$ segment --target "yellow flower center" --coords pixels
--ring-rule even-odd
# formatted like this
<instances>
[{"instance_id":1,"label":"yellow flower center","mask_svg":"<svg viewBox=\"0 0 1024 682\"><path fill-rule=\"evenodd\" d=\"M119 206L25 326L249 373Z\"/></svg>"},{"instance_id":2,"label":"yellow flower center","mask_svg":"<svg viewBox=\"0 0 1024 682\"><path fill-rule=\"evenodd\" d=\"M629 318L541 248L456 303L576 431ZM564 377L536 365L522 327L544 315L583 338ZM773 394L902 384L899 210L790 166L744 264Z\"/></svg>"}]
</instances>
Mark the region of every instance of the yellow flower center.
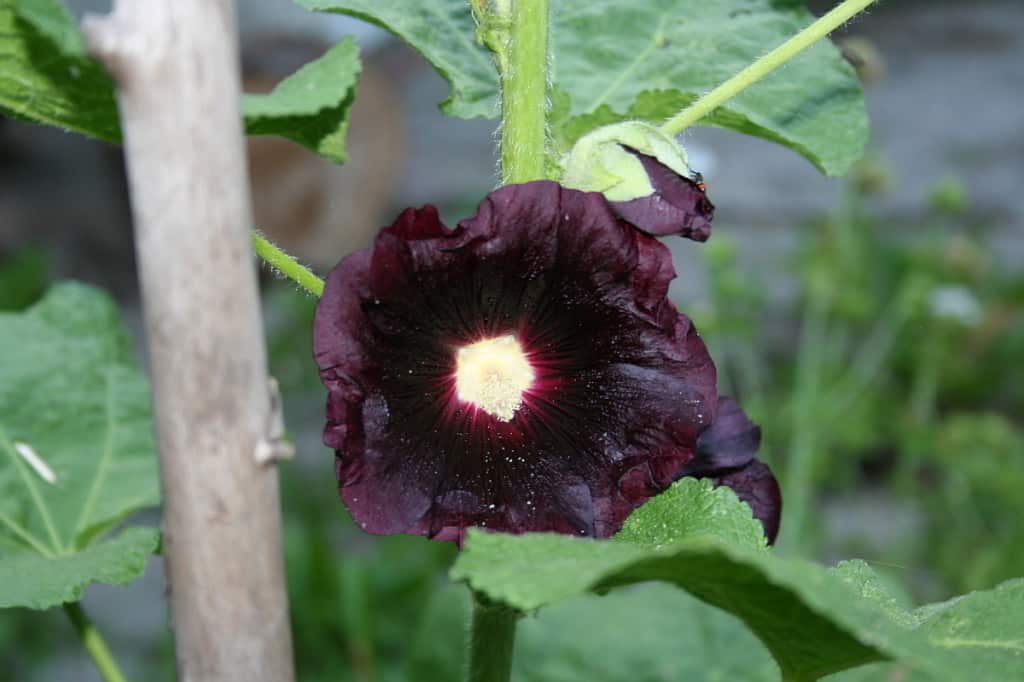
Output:
<instances>
[{"instance_id":1,"label":"yellow flower center","mask_svg":"<svg viewBox=\"0 0 1024 682\"><path fill-rule=\"evenodd\" d=\"M509 335L482 340L459 349L456 354L456 391L459 399L473 404L501 421L510 421L522 403L523 392L528 389L534 378L534 373L515 336Z\"/></svg>"}]
</instances>

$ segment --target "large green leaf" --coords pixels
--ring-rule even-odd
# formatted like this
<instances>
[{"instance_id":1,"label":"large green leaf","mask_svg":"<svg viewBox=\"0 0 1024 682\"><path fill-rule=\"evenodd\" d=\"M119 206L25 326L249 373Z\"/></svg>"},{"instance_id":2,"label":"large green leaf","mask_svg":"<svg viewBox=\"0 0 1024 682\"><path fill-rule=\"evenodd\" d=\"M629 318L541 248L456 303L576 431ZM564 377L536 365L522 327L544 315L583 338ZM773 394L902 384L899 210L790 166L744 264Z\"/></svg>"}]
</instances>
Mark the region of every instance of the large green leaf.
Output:
<instances>
[{"instance_id":1,"label":"large green leaf","mask_svg":"<svg viewBox=\"0 0 1024 682\"><path fill-rule=\"evenodd\" d=\"M82 588L91 581L124 582L142 573L145 555L156 547L156 532L138 528L110 537L110 529L135 511L159 504L159 494L148 385L136 366L115 305L106 295L83 285L65 284L54 287L41 301L21 314L0 314L0 605L45 608L80 597Z\"/></svg>"},{"instance_id":2,"label":"large green leaf","mask_svg":"<svg viewBox=\"0 0 1024 682\"><path fill-rule=\"evenodd\" d=\"M552 130L559 151L566 151L576 139L594 127L631 118L660 123L807 25L814 17L798 3L781 3L774 0L644 0L553 0L551 28L553 97ZM775 141L799 152L827 174L841 174L860 156L868 131L861 90L854 72L831 43L825 40L720 108L702 122ZM486 50L474 40L475 26L466 0L405 0L383 3L366 0L295 0L308 9L349 14L388 29L417 49L451 84L450 96L441 106L446 113L466 117L496 116L497 74Z\"/></svg>"},{"instance_id":3,"label":"large green leaf","mask_svg":"<svg viewBox=\"0 0 1024 682\"><path fill-rule=\"evenodd\" d=\"M704 537L653 549L622 543L543 534L512 536L472 532L452 572L453 578L467 581L472 588L516 608L529 611L579 595L650 580L659 580L677 585L706 602L736 615L762 640L789 678L803 680L886 657L872 644L879 628L894 630L896 625L823 569L810 563L778 560L767 552L731 546Z\"/></svg>"},{"instance_id":4,"label":"large green leaf","mask_svg":"<svg viewBox=\"0 0 1024 682\"><path fill-rule=\"evenodd\" d=\"M557 605L521 622L516 647L515 678L524 682L549 682L553 680L586 680L590 682L622 682L683 680L733 682L773 682L778 679L778 669L768 652L737 619L666 585L649 584L629 588L600 597L588 597Z\"/></svg>"},{"instance_id":5,"label":"large green leaf","mask_svg":"<svg viewBox=\"0 0 1024 682\"><path fill-rule=\"evenodd\" d=\"M653 583L621 589L604 596L589 596L558 604L520 620L516 636L512 678L513 682L547 682L579 680L590 682L777 682L779 668L759 641L735 618L669 586ZM405 680L459 680L465 666L464 634L468 624L470 598L464 587L451 585L437 590L421 618L419 635L413 639L406 661Z\"/></svg>"},{"instance_id":6,"label":"large green leaf","mask_svg":"<svg viewBox=\"0 0 1024 682\"><path fill-rule=\"evenodd\" d=\"M446 114L464 118L495 117L498 113L495 97L497 90L497 77L490 54L476 42L474 24L469 3L465 0L391 0L384 2L373 0L294 0L300 5L312 11L342 13L361 19L390 31L419 52L451 85L449 96L440 106Z\"/></svg>"},{"instance_id":7,"label":"large green leaf","mask_svg":"<svg viewBox=\"0 0 1024 682\"><path fill-rule=\"evenodd\" d=\"M60 127L116 143L120 138L117 108L112 81L100 66L84 54L79 36L72 20L59 0L0 0L0 113Z\"/></svg>"},{"instance_id":8,"label":"large green leaf","mask_svg":"<svg viewBox=\"0 0 1024 682\"><path fill-rule=\"evenodd\" d=\"M906 663L892 666L871 666L827 678L836 682L867 682L896 679L906 682L947 682L951 680L983 680L987 682L999 682L1024 679L1024 578L1004 582L995 589L970 593L943 603L928 605L902 615L903 619L909 619L934 649L935 664L914 670L908 669Z\"/></svg>"},{"instance_id":9,"label":"large green leaf","mask_svg":"<svg viewBox=\"0 0 1024 682\"><path fill-rule=\"evenodd\" d=\"M556 128L557 143L564 148L595 126L632 118L661 122L809 24L814 17L802 7L784 7L774 0L730 0L710 3L702 0L560 0L554 33L554 82L567 95ZM842 174L861 154L868 132L860 85L853 70L830 42L823 41L739 95L702 122L775 141L795 149L827 174Z\"/></svg>"},{"instance_id":10,"label":"large green leaf","mask_svg":"<svg viewBox=\"0 0 1024 682\"><path fill-rule=\"evenodd\" d=\"M891 659L943 680L1001 680L1024 676L1024 657L1020 648L1024 627L1020 601L1024 595L1024 581L1006 584L994 591L974 594L951 603L909 611L864 562L846 562L831 570L809 562L782 558L764 550L759 534L743 530L750 519L750 510L732 495L683 480L675 485L667 498L655 498L652 512L642 506L615 540L603 541L548 534L508 535L471 531L451 576L490 598L526 612L591 593L599 593L640 582L661 581L681 588L699 599L733 614L746 624L774 656L786 679L807 680L870 662ZM675 521L668 511L675 506Z\"/></svg>"},{"instance_id":11,"label":"large green leaf","mask_svg":"<svg viewBox=\"0 0 1024 682\"><path fill-rule=\"evenodd\" d=\"M348 113L354 97L360 66L358 46L349 37L277 85L271 93L264 95L244 95L242 103L247 135L273 134L290 139L332 161L340 163L346 161L345 138L348 122Z\"/></svg>"},{"instance_id":12,"label":"large green leaf","mask_svg":"<svg viewBox=\"0 0 1024 682\"><path fill-rule=\"evenodd\" d=\"M35 553L26 552L0 555L0 608L21 607L44 609L63 603L80 600L85 587L96 582L115 585L131 582L144 572L147 558L157 550L160 540L158 530L150 528L132 527L112 537L94 543L77 552L46 559Z\"/></svg>"},{"instance_id":13,"label":"large green leaf","mask_svg":"<svg viewBox=\"0 0 1024 682\"><path fill-rule=\"evenodd\" d=\"M114 85L101 66L86 54L76 25L59 0L0 0L0 113L67 129L112 142L119 142L121 137ZM350 109L360 68L357 46L350 40L345 40L283 81L268 95L245 95L242 104L247 134L256 135L273 134L292 140L335 162L345 161L345 136Z\"/></svg>"},{"instance_id":14,"label":"large green leaf","mask_svg":"<svg viewBox=\"0 0 1024 682\"><path fill-rule=\"evenodd\" d=\"M940 661L955 661L958 670L974 671L973 680L1024 680L1024 579L1018 578L1001 584L994 589L970 593L941 604L925 606L914 613L922 621L918 628L933 646L944 653ZM942 679L940 666L936 666L936 679Z\"/></svg>"}]
</instances>

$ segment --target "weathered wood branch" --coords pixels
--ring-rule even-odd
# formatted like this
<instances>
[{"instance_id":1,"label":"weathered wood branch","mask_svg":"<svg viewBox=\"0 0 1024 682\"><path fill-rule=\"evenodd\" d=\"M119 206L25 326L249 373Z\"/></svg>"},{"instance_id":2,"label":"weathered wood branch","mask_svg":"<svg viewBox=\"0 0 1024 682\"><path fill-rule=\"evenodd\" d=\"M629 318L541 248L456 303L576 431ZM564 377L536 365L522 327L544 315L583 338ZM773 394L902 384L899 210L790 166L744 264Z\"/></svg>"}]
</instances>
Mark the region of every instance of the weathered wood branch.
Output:
<instances>
[{"instance_id":1,"label":"weathered wood branch","mask_svg":"<svg viewBox=\"0 0 1024 682\"><path fill-rule=\"evenodd\" d=\"M252 220L239 107L240 97L237 32L233 0L118 0L110 16L86 18L83 28L89 50L107 66L117 82L151 370L163 496L164 550L180 680L192 682L290 682L293 670L287 599L284 584L276 469L256 462L272 422L256 274L248 240Z\"/></svg>"}]
</instances>

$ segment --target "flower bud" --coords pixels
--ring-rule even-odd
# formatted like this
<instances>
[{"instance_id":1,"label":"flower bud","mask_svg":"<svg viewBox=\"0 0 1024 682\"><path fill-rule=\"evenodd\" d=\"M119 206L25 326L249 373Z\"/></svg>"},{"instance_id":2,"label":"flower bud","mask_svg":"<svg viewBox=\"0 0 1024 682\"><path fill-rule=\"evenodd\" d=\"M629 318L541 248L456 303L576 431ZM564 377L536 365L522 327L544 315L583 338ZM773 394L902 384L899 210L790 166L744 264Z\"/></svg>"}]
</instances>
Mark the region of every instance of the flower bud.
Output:
<instances>
[{"instance_id":1,"label":"flower bud","mask_svg":"<svg viewBox=\"0 0 1024 682\"><path fill-rule=\"evenodd\" d=\"M648 234L662 236L674 234L699 241L709 238L714 207L708 199L699 176L692 177L685 151L673 138L659 131L655 126L638 121L628 121L598 128L580 138L563 160L562 184L572 188L603 193L621 218Z\"/></svg>"}]
</instances>

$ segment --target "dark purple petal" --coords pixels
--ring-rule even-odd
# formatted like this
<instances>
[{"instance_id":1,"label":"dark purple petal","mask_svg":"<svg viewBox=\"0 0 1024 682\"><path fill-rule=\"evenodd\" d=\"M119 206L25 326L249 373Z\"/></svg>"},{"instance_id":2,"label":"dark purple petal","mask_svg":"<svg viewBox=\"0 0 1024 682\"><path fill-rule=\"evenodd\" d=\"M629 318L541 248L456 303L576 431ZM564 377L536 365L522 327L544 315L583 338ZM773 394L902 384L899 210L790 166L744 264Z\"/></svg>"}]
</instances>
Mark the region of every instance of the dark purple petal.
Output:
<instances>
[{"instance_id":1,"label":"dark purple petal","mask_svg":"<svg viewBox=\"0 0 1024 682\"><path fill-rule=\"evenodd\" d=\"M752 508L754 517L761 521L769 544L774 543L779 531L782 506L781 492L777 482L767 465L755 459L745 466L733 472L714 478L713 481L716 486L723 485L732 489L739 499L749 504Z\"/></svg>"},{"instance_id":2,"label":"dark purple petal","mask_svg":"<svg viewBox=\"0 0 1024 682\"><path fill-rule=\"evenodd\" d=\"M314 323L314 354L329 394L324 442L336 451L340 494L358 524L370 533L411 533L458 541L470 525L512 532L551 531L603 537L615 532L632 509L679 477L696 452L698 436L713 422L717 401L714 366L692 324L665 297L674 272L667 248L616 218L602 195L565 189L553 182L540 181L500 188L482 202L476 215L447 231L432 207L405 211L391 227L382 230L371 250L348 257L329 275ZM454 375L456 350L482 339L512 334L518 340L535 374L515 413L506 421L457 398Z\"/></svg>"},{"instance_id":3,"label":"dark purple petal","mask_svg":"<svg viewBox=\"0 0 1024 682\"><path fill-rule=\"evenodd\" d=\"M634 155L641 163L654 190L651 195L626 201L610 202L618 215L639 229L654 236L676 235L702 242L709 238L714 211L714 206L707 198L701 185L669 168L653 157L623 144L623 149Z\"/></svg>"},{"instance_id":4,"label":"dark purple petal","mask_svg":"<svg viewBox=\"0 0 1024 682\"><path fill-rule=\"evenodd\" d=\"M719 396L715 420L698 438L696 456L685 467L682 474L703 478L710 478L716 486L723 485L731 487L740 499L751 505L755 517L762 522L769 543L774 542L779 529L782 501L779 487L769 468L755 457L761 443L761 429L751 422L744 412L732 398Z\"/></svg>"},{"instance_id":5,"label":"dark purple petal","mask_svg":"<svg viewBox=\"0 0 1024 682\"><path fill-rule=\"evenodd\" d=\"M760 447L761 439L761 429L750 421L748 417L732 398L720 396L715 421L699 437L696 457L687 467L686 474L695 476L712 475L717 471L745 466L752 460Z\"/></svg>"}]
</instances>

